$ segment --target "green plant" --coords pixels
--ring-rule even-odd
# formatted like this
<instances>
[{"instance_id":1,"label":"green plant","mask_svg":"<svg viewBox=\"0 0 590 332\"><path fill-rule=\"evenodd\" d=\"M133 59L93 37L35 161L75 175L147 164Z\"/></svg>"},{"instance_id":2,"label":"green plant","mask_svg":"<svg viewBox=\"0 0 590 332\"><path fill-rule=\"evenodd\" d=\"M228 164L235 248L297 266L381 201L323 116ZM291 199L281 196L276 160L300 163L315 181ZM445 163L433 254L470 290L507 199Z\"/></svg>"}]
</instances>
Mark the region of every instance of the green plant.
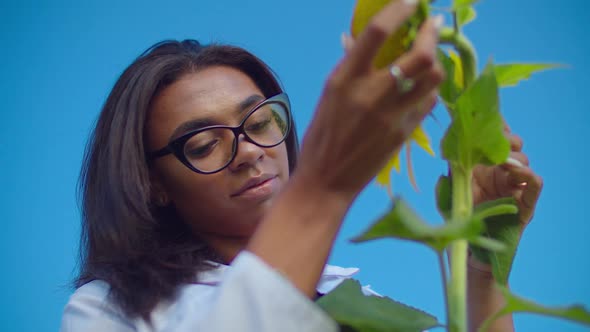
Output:
<instances>
[{"instance_id":1,"label":"green plant","mask_svg":"<svg viewBox=\"0 0 590 332\"><path fill-rule=\"evenodd\" d=\"M590 325L590 312L580 306L549 308L521 298L511 293L506 286L519 238L520 226L516 217L518 209L513 199L506 198L474 206L472 192L472 172L477 165L498 165L506 162L510 151L510 144L504 133L504 123L500 113L498 92L500 87L513 86L538 71L556 67L550 64L509 64L497 65L490 61L478 75L476 54L472 44L462 32L462 27L475 19L474 0L454 0L451 9L454 26L441 28L438 57L446 72L446 79L441 85L439 95L450 115L451 122L441 142L442 157L448 162L450 175L440 177L436 189L438 210L445 222L442 226L434 226L424 221L399 197L392 197L392 209L355 239L354 243L383 238L394 238L419 242L431 248L439 258L441 274L446 287L446 305L447 317L445 325L431 315L387 298L363 296L358 282L351 280L345 282L317 302L347 331L420 331L436 327L444 327L450 332L467 332L466 297L467 258L469 250L480 260L491 265L494 278L506 301L506 305L482 324L479 331L485 331L491 322L501 316L517 312L527 312L558 317ZM421 18L412 17L403 29L409 37L431 9L427 0L422 0L418 14ZM450 268L446 268L445 255L448 259ZM399 43L400 37L397 32L396 37ZM424 8L429 8L425 16ZM385 172L391 171L391 166Z\"/></svg>"}]
</instances>

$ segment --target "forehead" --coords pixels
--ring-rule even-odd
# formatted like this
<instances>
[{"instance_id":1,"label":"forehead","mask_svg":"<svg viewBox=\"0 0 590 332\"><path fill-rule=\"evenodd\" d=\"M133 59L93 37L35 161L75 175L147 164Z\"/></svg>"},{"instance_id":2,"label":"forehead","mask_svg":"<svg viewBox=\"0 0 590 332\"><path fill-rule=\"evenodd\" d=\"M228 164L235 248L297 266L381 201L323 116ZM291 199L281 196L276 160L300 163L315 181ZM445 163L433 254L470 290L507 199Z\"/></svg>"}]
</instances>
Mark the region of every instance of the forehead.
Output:
<instances>
[{"instance_id":1,"label":"forehead","mask_svg":"<svg viewBox=\"0 0 590 332\"><path fill-rule=\"evenodd\" d=\"M165 136L167 140L176 128L184 122L200 118L221 118L234 114L237 107L247 98L253 95L262 95L262 93L251 78L239 70L230 67L220 66L206 68L198 72L185 75L162 91L153 102L148 121L148 136Z\"/></svg>"}]
</instances>

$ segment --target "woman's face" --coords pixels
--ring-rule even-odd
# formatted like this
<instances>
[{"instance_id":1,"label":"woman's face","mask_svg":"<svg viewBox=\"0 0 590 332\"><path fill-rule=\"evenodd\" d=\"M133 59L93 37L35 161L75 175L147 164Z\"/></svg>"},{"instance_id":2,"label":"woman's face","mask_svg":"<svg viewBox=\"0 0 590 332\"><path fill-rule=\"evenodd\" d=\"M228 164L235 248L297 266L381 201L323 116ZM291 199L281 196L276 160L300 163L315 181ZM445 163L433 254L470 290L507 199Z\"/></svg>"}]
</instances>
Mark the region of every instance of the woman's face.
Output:
<instances>
[{"instance_id":1,"label":"woman's face","mask_svg":"<svg viewBox=\"0 0 590 332\"><path fill-rule=\"evenodd\" d=\"M240 135L237 153L234 160L222 171L212 174L199 174L189 169L171 154L157 159L153 162L152 171L153 184L157 193L166 197L186 223L202 238L237 237L249 237L277 194L288 180L289 174L287 151L285 142L273 148L262 148L247 141ZM249 76L234 68L222 66L213 66L195 73L188 74L165 89L155 98L149 115L146 135L148 151L154 151L163 147L171 140L193 129L198 122L206 121L213 124L238 126L251 108L265 98L261 91Z\"/></svg>"}]
</instances>

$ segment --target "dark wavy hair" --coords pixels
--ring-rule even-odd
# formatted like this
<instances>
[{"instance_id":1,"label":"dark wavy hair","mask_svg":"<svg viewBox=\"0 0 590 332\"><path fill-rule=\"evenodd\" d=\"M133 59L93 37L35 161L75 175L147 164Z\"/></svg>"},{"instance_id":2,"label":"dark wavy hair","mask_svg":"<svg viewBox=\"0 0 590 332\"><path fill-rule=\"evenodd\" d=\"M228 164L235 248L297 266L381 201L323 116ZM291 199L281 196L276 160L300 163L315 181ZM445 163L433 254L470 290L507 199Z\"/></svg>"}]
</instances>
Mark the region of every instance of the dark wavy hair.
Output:
<instances>
[{"instance_id":1,"label":"dark wavy hair","mask_svg":"<svg viewBox=\"0 0 590 332\"><path fill-rule=\"evenodd\" d=\"M162 300L171 300L180 285L194 281L200 272L212 268L205 261L217 259L216 254L193 234L172 208L157 207L154 202L145 147L145 125L153 99L161 91L185 75L212 66L228 66L240 70L251 78L267 98L282 92L281 86L270 68L254 55L239 47L213 44L203 45L194 40L160 42L151 47L142 54L124 71L115 84L103 107L87 145L81 171L78 190L81 203L82 221L80 252L80 272L74 283L76 287L97 279L105 281L110 285L110 297L128 317L141 317L149 321L151 311ZM297 161L298 141L294 125L286 140L290 170L293 171Z\"/></svg>"}]
</instances>

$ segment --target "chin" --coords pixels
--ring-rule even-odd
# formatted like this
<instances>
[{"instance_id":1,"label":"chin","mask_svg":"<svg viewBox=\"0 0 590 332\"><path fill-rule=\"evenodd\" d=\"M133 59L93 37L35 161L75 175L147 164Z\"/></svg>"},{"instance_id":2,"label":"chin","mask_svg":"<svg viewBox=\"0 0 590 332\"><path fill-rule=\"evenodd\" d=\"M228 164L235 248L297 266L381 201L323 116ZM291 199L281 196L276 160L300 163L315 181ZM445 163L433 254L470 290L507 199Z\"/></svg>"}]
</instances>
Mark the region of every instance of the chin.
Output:
<instances>
[{"instance_id":1,"label":"chin","mask_svg":"<svg viewBox=\"0 0 590 332\"><path fill-rule=\"evenodd\" d=\"M269 211L272 206L274 202L274 198L270 198L257 204L253 204L242 210L242 211L237 218L240 220L240 223L247 232L251 232L253 233Z\"/></svg>"}]
</instances>

